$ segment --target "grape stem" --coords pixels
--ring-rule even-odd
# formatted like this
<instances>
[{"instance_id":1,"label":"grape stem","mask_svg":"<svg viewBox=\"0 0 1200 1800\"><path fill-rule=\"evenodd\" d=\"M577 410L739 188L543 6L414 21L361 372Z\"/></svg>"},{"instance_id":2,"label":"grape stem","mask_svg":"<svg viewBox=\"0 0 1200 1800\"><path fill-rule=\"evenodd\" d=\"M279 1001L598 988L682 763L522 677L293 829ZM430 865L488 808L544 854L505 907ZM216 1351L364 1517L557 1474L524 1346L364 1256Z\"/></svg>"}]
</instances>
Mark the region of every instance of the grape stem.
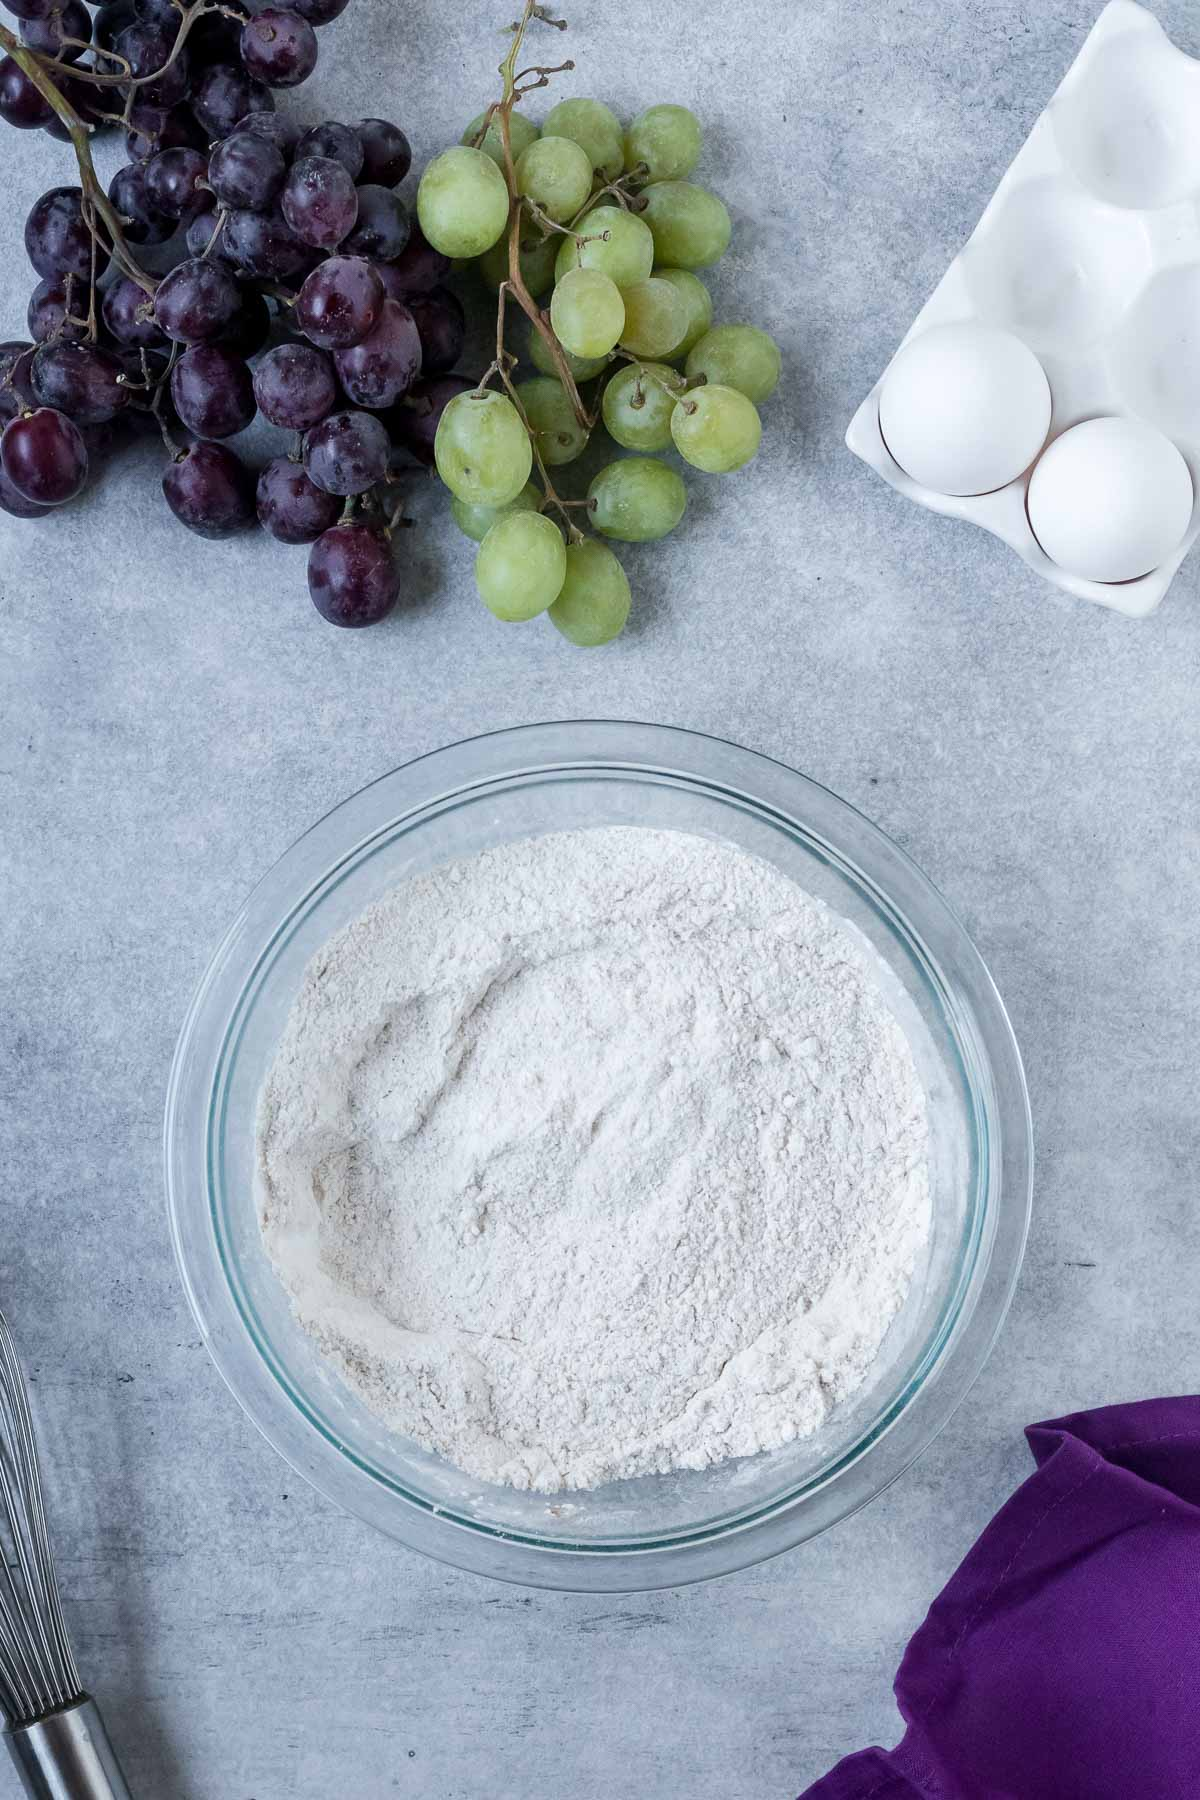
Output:
<instances>
[{"instance_id":1,"label":"grape stem","mask_svg":"<svg viewBox=\"0 0 1200 1800\"><path fill-rule=\"evenodd\" d=\"M216 213L216 221L209 239L200 255L200 260L207 260L213 251L222 232L228 216L228 210L223 207L218 207Z\"/></svg>"},{"instance_id":2,"label":"grape stem","mask_svg":"<svg viewBox=\"0 0 1200 1800\"><path fill-rule=\"evenodd\" d=\"M504 161L504 170L510 196L510 216L508 232L509 287L518 303L545 342L578 422L588 430L593 423L583 403L561 345L545 314L530 295L520 269L520 231L523 209L517 187L510 129L513 108L519 98L516 71L518 57L530 20L536 18L558 29L565 29L565 22L553 18L533 0L525 0L524 12L514 26L512 43L499 71L503 82L503 96L486 114L485 132L493 117L498 118ZM504 297L502 290L498 313L498 330L503 330Z\"/></svg>"},{"instance_id":3,"label":"grape stem","mask_svg":"<svg viewBox=\"0 0 1200 1800\"><path fill-rule=\"evenodd\" d=\"M549 85L549 78L557 73L571 71L576 67L573 60L569 59L558 65L548 66L532 66L517 73L514 77L514 99L518 100L528 93ZM530 76L538 77L524 86L519 85Z\"/></svg>"},{"instance_id":4,"label":"grape stem","mask_svg":"<svg viewBox=\"0 0 1200 1800\"><path fill-rule=\"evenodd\" d=\"M691 378L678 375L677 385L667 381L639 358L618 346L612 354L639 370L639 384L649 381L660 387L664 393L677 398L691 390L707 383L707 375L702 372ZM635 399L632 403L637 406L643 403Z\"/></svg>"},{"instance_id":5,"label":"grape stem","mask_svg":"<svg viewBox=\"0 0 1200 1800\"><path fill-rule=\"evenodd\" d=\"M595 234L580 235L573 229L573 225L562 225L551 219L538 203L527 196L523 196L523 203L531 215L543 230L543 236L555 232L574 239L577 248L581 248L584 244L595 241L610 241L612 233L608 230Z\"/></svg>"},{"instance_id":6,"label":"grape stem","mask_svg":"<svg viewBox=\"0 0 1200 1800\"><path fill-rule=\"evenodd\" d=\"M143 374L147 386L153 386L153 396L150 402L149 410L158 427L164 443L173 460L180 460L184 452L174 440L161 412L161 402L178 355L178 346L173 344L166 372L157 384L151 384L148 358L144 347L139 351Z\"/></svg>"},{"instance_id":7,"label":"grape stem","mask_svg":"<svg viewBox=\"0 0 1200 1800\"><path fill-rule=\"evenodd\" d=\"M543 497L539 511L552 504L559 511L567 530L569 542L581 541L582 536L571 520L567 509L580 503L563 500L556 492L541 453L537 434L530 424L527 413L511 378L511 371L518 360L504 345L504 327L507 295L511 284L506 280L500 284L498 296L496 356L475 390L478 394L485 389L494 375L498 374L530 439L532 453L536 462L543 489Z\"/></svg>"},{"instance_id":8,"label":"grape stem","mask_svg":"<svg viewBox=\"0 0 1200 1800\"><path fill-rule=\"evenodd\" d=\"M384 515L383 529L389 541L398 529L409 529L414 527L416 522L404 514L404 496L402 492L395 497L395 503L390 511L380 502ZM394 487L403 482L404 475L390 475L385 478L386 485ZM405 470L404 474L412 473Z\"/></svg>"},{"instance_id":9,"label":"grape stem","mask_svg":"<svg viewBox=\"0 0 1200 1800\"><path fill-rule=\"evenodd\" d=\"M523 18L509 27L510 31L517 34L523 33L525 27L531 17L545 24L561 31L567 29L567 20L554 17L543 4L529 4L527 0Z\"/></svg>"},{"instance_id":10,"label":"grape stem","mask_svg":"<svg viewBox=\"0 0 1200 1800\"><path fill-rule=\"evenodd\" d=\"M592 193L566 227L567 231L573 233L575 228L588 213L603 202L606 196L612 195L625 210L634 209L637 197L627 192L627 184L635 178L636 171L623 173ZM607 231L599 235L607 241L611 234ZM640 163L637 168L641 169L646 166Z\"/></svg>"},{"instance_id":11,"label":"grape stem","mask_svg":"<svg viewBox=\"0 0 1200 1800\"><path fill-rule=\"evenodd\" d=\"M95 224L91 202L85 200L80 209L88 228L90 244L90 261L87 329L90 340L94 343L97 336L97 311L96 307L97 287L97 272L96 268L98 244L98 234ZM68 306L70 303L71 288L65 289Z\"/></svg>"}]
</instances>

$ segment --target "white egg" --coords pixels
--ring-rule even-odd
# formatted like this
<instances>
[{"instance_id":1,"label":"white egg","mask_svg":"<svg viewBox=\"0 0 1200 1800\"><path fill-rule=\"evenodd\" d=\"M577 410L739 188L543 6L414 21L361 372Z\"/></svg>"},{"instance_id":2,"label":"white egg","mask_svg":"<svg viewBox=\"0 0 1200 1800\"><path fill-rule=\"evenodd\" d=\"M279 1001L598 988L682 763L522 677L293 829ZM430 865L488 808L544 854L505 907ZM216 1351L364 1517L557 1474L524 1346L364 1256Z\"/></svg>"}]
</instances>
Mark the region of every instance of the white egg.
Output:
<instances>
[{"instance_id":1,"label":"white egg","mask_svg":"<svg viewBox=\"0 0 1200 1800\"><path fill-rule=\"evenodd\" d=\"M1020 477L1041 450L1049 430L1052 406L1049 384L1041 364L1027 345L1011 333L975 322L934 327L901 349L885 375L879 398L880 429L891 456L915 481L941 494L964 496L991 492Z\"/></svg>"},{"instance_id":2,"label":"white egg","mask_svg":"<svg viewBox=\"0 0 1200 1800\"><path fill-rule=\"evenodd\" d=\"M1195 499L1192 479L1186 461L1171 440L1143 421L1125 417L1101 417L1073 427L1052 444L1033 471L1028 494L1028 513L1033 532L1048 558L1071 574L1100 583L1118 583L1143 577L1158 567L1180 546L1191 521Z\"/></svg>"}]
</instances>

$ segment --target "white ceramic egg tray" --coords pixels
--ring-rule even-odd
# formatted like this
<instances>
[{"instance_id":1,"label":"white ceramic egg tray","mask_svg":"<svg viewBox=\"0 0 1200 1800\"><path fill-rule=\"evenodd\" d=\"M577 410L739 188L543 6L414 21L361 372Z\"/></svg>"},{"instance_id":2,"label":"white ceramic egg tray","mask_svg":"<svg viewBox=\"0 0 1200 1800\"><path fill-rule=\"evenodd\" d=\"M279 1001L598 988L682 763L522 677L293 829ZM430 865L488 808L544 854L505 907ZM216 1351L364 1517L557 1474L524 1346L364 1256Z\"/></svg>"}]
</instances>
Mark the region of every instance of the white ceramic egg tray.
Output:
<instances>
[{"instance_id":1,"label":"white ceramic egg tray","mask_svg":"<svg viewBox=\"0 0 1200 1800\"><path fill-rule=\"evenodd\" d=\"M969 241L917 318L903 344L935 326L971 320L1005 328L1029 345L1046 371L1054 401L1049 441L1085 419L1111 414L1137 415L1176 442L1200 495L1200 62L1174 47L1153 15L1131 0L1111 0L1049 105L1004 177ZM1039 574L1075 595L1138 617L1156 608L1200 530L1199 507L1178 550L1151 574L1114 586L1078 578L1050 561L1033 535L1025 508L1030 472L996 492L963 498L939 494L914 482L891 457L879 429L879 383L860 407L847 431L847 445L899 490L930 509L974 522L1006 540Z\"/></svg>"}]
</instances>

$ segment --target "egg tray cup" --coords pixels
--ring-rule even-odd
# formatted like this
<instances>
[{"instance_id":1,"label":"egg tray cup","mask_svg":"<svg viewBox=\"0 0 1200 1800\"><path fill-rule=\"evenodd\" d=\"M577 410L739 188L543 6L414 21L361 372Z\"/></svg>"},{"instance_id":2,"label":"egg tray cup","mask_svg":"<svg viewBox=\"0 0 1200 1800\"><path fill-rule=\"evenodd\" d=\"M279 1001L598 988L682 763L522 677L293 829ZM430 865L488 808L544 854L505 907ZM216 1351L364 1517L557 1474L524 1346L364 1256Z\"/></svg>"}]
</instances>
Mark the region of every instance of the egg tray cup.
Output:
<instances>
[{"instance_id":1,"label":"egg tray cup","mask_svg":"<svg viewBox=\"0 0 1200 1800\"><path fill-rule=\"evenodd\" d=\"M1200 494L1200 62L1174 46L1154 16L1132 0L1111 0L993 196L971 237L897 349L938 325L978 322L1010 331L1032 349L1048 375L1053 411L1046 446L1082 421L1110 415L1139 417L1174 442L1188 465L1195 493ZM1026 509L1031 469L995 492L963 497L941 494L917 483L892 458L879 427L880 380L850 422L846 444L895 488L932 510L971 521L1005 540L1043 577L1074 595L1139 618L1156 609L1200 530L1200 509L1195 505L1183 542L1157 569L1135 580L1110 584L1080 578L1052 562L1035 538Z\"/></svg>"}]
</instances>

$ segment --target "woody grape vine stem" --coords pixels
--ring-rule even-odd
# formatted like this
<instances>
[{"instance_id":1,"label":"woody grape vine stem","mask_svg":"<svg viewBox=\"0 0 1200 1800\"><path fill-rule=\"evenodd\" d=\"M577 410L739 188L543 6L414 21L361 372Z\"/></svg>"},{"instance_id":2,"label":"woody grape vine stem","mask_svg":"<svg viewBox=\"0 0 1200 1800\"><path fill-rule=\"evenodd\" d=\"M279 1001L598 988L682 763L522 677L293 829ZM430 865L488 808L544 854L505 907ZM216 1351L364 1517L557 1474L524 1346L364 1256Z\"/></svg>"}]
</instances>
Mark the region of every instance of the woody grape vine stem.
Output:
<instances>
[{"instance_id":1,"label":"woody grape vine stem","mask_svg":"<svg viewBox=\"0 0 1200 1800\"><path fill-rule=\"evenodd\" d=\"M510 218L508 232L509 285L517 301L545 342L579 423L587 429L591 422L560 344L542 311L529 293L520 269L519 244L522 207L517 187L510 129L512 110L518 98L516 63L530 21L535 17L558 29L565 29L565 22L552 19L535 0L525 0L522 16L514 26L512 43L499 71L503 82L503 96L494 111L499 123L507 183L510 195ZM542 78L533 85L545 85L549 71L529 70ZM575 65L569 61L560 67L567 70Z\"/></svg>"},{"instance_id":2,"label":"woody grape vine stem","mask_svg":"<svg viewBox=\"0 0 1200 1800\"><path fill-rule=\"evenodd\" d=\"M573 240L578 249L591 238L580 237L576 228L587 213L610 194L623 209L641 211L645 203L628 192L627 183L645 171L643 167L608 182L590 196L578 214L566 227L553 222L535 202L526 203L518 191L511 139L512 108L527 93L548 85L551 76L574 68L572 59L553 66L534 65L517 71L517 61L530 23L536 20L558 30L566 30L566 21L554 17L536 0L526 0L520 18L511 26L512 42L499 70L503 84L502 97L486 109L473 142L479 148L494 120L498 123L504 171L510 198L510 215L507 230L508 277L498 286L496 358L479 383L482 390L497 373L528 432L544 492L543 506L554 506L563 518L570 543L580 542L583 535L570 517L570 507L588 507L588 502L564 501L554 489L538 441L509 373L514 360L504 347L504 326L507 295L510 291L544 342L579 425L589 432L596 422L583 403L572 370L547 315L530 294L520 267L520 232L526 209L547 236L553 230ZM596 235L608 239L608 231Z\"/></svg>"},{"instance_id":3,"label":"woody grape vine stem","mask_svg":"<svg viewBox=\"0 0 1200 1800\"><path fill-rule=\"evenodd\" d=\"M153 296L156 283L139 266L129 249L123 233L121 220L97 177L90 150L90 129L52 79L45 60L29 49L5 26L0 23L0 46L19 66L62 122L70 137L78 167L84 203L103 224L107 237L102 247L111 254L124 274ZM87 79L89 71L73 69L72 74Z\"/></svg>"}]
</instances>

